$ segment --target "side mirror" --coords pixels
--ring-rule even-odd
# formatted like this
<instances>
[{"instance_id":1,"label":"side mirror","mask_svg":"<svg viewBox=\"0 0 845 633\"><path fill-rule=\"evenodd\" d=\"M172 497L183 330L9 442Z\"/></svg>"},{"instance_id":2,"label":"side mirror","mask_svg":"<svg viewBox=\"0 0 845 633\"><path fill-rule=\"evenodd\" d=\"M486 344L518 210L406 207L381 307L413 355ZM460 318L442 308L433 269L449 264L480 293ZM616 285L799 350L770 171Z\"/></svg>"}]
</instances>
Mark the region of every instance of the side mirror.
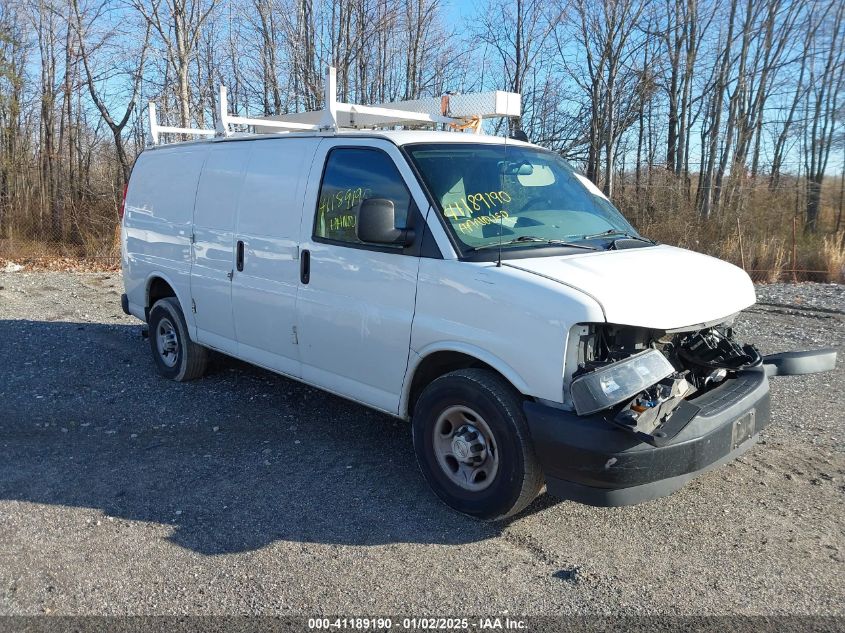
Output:
<instances>
[{"instance_id":1,"label":"side mirror","mask_svg":"<svg viewBox=\"0 0 845 633\"><path fill-rule=\"evenodd\" d=\"M395 209L392 200L380 198L370 198L361 202L359 209L356 227L356 233L359 240L366 243L407 246L414 240L414 233L412 229L396 229L395 224Z\"/></svg>"}]
</instances>

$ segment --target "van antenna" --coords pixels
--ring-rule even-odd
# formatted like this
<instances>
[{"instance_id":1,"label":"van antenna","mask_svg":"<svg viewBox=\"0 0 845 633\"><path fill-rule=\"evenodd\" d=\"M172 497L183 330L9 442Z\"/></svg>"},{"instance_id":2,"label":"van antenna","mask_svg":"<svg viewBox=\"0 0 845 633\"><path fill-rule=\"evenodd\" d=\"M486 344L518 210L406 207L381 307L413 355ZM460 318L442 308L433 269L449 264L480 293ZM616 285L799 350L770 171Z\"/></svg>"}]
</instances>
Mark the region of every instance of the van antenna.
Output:
<instances>
[{"instance_id":1,"label":"van antenna","mask_svg":"<svg viewBox=\"0 0 845 633\"><path fill-rule=\"evenodd\" d=\"M501 267L502 247L503 221L503 209L499 209L499 231L498 238L497 261L496 267ZM504 147L504 156L502 166L500 170L500 191L504 191L504 177L507 166L508 135L506 133ZM510 127L510 121L506 118L506 124Z\"/></svg>"}]
</instances>

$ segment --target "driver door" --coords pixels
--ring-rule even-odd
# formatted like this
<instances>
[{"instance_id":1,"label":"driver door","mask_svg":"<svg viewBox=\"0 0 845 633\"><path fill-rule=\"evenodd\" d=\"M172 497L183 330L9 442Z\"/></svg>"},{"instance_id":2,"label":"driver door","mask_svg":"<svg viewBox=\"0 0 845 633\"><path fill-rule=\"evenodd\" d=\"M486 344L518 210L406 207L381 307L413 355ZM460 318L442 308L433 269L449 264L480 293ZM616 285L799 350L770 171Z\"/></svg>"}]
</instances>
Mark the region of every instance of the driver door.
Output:
<instances>
[{"instance_id":1,"label":"driver door","mask_svg":"<svg viewBox=\"0 0 845 633\"><path fill-rule=\"evenodd\" d=\"M412 322L414 314L419 257L403 247L367 244L358 240L356 232L358 208L366 198L386 198L394 203L397 228L404 228L413 208L413 200L397 163L410 172L397 148L390 143L365 139L325 139L318 149L314 164L322 166L322 179L309 185L301 229L301 273L297 304L297 323L303 379L330 391L393 414L397 413L408 360Z\"/></svg>"}]
</instances>

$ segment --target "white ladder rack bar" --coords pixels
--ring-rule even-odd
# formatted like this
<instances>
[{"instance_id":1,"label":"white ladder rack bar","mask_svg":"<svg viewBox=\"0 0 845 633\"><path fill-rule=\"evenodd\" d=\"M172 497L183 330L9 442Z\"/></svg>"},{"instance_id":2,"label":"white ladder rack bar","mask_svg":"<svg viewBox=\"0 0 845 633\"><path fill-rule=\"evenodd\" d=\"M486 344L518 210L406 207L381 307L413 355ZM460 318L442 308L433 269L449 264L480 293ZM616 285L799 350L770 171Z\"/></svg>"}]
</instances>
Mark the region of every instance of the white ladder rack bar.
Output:
<instances>
[{"instance_id":1,"label":"white ladder rack bar","mask_svg":"<svg viewBox=\"0 0 845 633\"><path fill-rule=\"evenodd\" d=\"M346 112L352 115L368 115L401 121L415 121L436 124L436 123L451 124L456 124L460 123L460 119L398 109L375 106L366 106L348 103L338 102L336 106L338 112Z\"/></svg>"},{"instance_id":2,"label":"white ladder rack bar","mask_svg":"<svg viewBox=\"0 0 845 633\"><path fill-rule=\"evenodd\" d=\"M228 114L228 92L225 86L221 85L219 91L219 103L218 132L221 132L223 136L228 136L232 133L229 126L234 125L261 126L266 128L270 128L274 131L315 131L321 129L318 125L286 121L281 120L275 121L264 118L242 117Z\"/></svg>"},{"instance_id":3,"label":"white ladder rack bar","mask_svg":"<svg viewBox=\"0 0 845 633\"><path fill-rule=\"evenodd\" d=\"M459 120L449 117L434 115L423 112L406 111L400 108L377 106L367 106L337 101L336 80L336 69L332 66L328 66L325 87L325 108L331 116L331 124L336 128L341 127L336 113L343 112L350 114L350 123L353 127L355 123L355 115L369 115L383 120L383 124L395 124L402 121L412 121L428 123L458 124Z\"/></svg>"},{"instance_id":4,"label":"white ladder rack bar","mask_svg":"<svg viewBox=\"0 0 845 633\"><path fill-rule=\"evenodd\" d=\"M157 112L155 102L149 102L148 107L150 123L150 127L151 137L153 145L158 145L160 134L164 133L185 134L208 136L213 136L217 133L214 129L191 128L187 128L168 126L162 126L157 123Z\"/></svg>"}]
</instances>

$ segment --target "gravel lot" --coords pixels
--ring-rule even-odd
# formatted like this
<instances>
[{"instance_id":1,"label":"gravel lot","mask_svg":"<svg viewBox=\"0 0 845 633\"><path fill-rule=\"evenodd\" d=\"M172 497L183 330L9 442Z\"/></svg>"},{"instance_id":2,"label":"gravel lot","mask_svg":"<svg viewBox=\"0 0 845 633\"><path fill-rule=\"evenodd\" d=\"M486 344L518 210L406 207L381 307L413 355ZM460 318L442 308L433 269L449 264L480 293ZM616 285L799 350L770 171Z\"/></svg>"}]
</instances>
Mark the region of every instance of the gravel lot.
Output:
<instances>
[{"instance_id":1,"label":"gravel lot","mask_svg":"<svg viewBox=\"0 0 845 633\"><path fill-rule=\"evenodd\" d=\"M834 373L772 381L774 420L760 444L736 462L701 477L671 497L633 507L601 509L541 497L526 512L504 526L478 523L448 510L428 490L415 464L409 430L404 423L235 361L217 357L206 379L179 385L157 377L139 321L121 314L119 274L0 273L0 614L502 614L614 613L771 614L845 614L845 472L843 420L845 377L842 360ZM845 286L802 284L759 288L760 304L749 310L738 330L764 352L833 345L845 353Z\"/></svg>"}]
</instances>

